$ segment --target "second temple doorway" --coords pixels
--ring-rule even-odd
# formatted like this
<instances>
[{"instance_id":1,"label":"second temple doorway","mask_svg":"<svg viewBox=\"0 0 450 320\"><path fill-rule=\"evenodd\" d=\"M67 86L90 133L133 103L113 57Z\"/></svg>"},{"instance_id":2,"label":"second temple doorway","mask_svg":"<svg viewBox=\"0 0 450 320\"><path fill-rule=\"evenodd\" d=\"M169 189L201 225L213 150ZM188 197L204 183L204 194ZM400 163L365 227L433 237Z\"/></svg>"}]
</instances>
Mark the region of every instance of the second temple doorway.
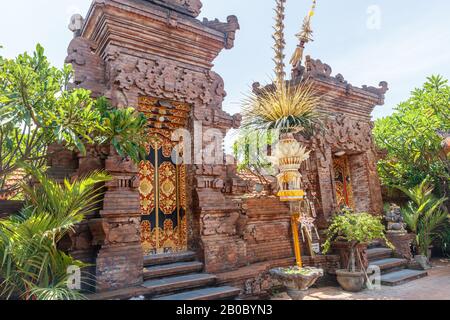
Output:
<instances>
[{"instance_id":1,"label":"second temple doorway","mask_svg":"<svg viewBox=\"0 0 450 320\"><path fill-rule=\"evenodd\" d=\"M351 208L355 209L355 204L353 194L353 187L350 168L349 159L348 155L344 155L339 157L335 157L333 160L333 165L335 177L334 177L336 189L336 202L338 208L345 207Z\"/></svg>"}]
</instances>

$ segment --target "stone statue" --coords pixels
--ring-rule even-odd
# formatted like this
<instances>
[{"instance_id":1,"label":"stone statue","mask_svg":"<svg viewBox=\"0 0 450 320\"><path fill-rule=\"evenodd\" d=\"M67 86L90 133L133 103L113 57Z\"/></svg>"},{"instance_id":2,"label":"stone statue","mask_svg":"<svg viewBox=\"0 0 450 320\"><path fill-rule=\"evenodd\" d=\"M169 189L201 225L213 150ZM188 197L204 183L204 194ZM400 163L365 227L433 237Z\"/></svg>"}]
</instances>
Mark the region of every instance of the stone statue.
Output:
<instances>
[{"instance_id":1,"label":"stone statue","mask_svg":"<svg viewBox=\"0 0 450 320\"><path fill-rule=\"evenodd\" d=\"M389 210L385 215L385 220L388 224L387 228L388 232L395 233L402 233L406 234L407 233L406 229L406 225L402 216L400 207L395 204L391 204Z\"/></svg>"}]
</instances>

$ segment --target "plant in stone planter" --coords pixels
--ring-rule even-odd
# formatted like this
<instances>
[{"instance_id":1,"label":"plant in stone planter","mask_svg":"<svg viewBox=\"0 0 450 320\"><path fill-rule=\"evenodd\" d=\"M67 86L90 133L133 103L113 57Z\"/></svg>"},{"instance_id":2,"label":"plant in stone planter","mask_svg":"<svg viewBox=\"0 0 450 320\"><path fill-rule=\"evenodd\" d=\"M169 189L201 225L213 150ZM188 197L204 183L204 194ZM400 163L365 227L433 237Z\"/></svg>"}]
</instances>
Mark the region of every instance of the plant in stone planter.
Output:
<instances>
[{"instance_id":1,"label":"plant in stone planter","mask_svg":"<svg viewBox=\"0 0 450 320\"><path fill-rule=\"evenodd\" d=\"M429 268L428 258L430 258L429 254L430 248L435 240L439 239L440 236L445 233L448 222L448 213L445 209L444 205L448 198L438 198L433 194L434 188L427 178L421 184L413 188L409 189L402 187L396 187L407 195L411 200L406 207L402 209L402 213L404 220L411 232L415 233L415 245L419 254L415 258L418 263L424 268Z\"/></svg>"},{"instance_id":2,"label":"plant in stone planter","mask_svg":"<svg viewBox=\"0 0 450 320\"><path fill-rule=\"evenodd\" d=\"M300 300L304 298L305 293L317 280L319 278L323 276L323 270L315 268L307 268L291 267L289 268L283 268L273 269L269 272L273 278L279 281L287 288L287 292L290 297L294 300Z\"/></svg>"},{"instance_id":3,"label":"plant in stone planter","mask_svg":"<svg viewBox=\"0 0 450 320\"><path fill-rule=\"evenodd\" d=\"M369 243L377 239L384 239L389 246L392 246L385 236L385 228L381 221L381 218L365 213L354 213L348 210L344 210L343 212L334 216L328 229L327 235L327 239L323 247L324 254L331 251L332 243L342 241L349 244L349 254L350 258L345 269L337 270L337 280L344 290L352 292L357 292L363 289L367 274L364 265L361 251L359 248L360 244ZM359 267L356 266L359 261Z\"/></svg>"}]
</instances>

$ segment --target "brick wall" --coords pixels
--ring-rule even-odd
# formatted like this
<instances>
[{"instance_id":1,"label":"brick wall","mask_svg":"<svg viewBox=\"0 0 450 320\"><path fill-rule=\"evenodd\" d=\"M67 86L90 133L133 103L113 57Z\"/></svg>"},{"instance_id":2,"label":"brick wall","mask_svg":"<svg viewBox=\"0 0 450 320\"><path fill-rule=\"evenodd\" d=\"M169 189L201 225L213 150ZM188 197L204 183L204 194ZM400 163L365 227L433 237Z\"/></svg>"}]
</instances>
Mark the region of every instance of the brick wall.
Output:
<instances>
[{"instance_id":1,"label":"brick wall","mask_svg":"<svg viewBox=\"0 0 450 320\"><path fill-rule=\"evenodd\" d=\"M280 202L278 198L274 197L262 198L245 199L243 202L243 209L246 213L248 219L244 235L247 247L247 259L249 263L256 263L271 260L292 257L294 254L292 245L291 226L291 217L289 209L287 205Z\"/></svg>"}]
</instances>

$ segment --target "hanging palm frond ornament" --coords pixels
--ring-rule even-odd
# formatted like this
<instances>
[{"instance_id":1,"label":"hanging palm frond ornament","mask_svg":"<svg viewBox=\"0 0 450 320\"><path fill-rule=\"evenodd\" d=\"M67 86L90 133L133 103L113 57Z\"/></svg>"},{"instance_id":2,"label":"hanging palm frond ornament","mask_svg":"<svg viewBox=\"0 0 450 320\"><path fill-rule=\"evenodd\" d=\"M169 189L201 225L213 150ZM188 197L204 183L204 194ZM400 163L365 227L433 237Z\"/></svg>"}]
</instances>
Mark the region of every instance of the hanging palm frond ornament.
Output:
<instances>
[{"instance_id":1,"label":"hanging palm frond ornament","mask_svg":"<svg viewBox=\"0 0 450 320\"><path fill-rule=\"evenodd\" d=\"M312 6L308 14L305 18L300 32L295 36L299 39L299 43L290 61L290 63L294 69L298 68L301 64L303 57L305 46L309 42L313 41L313 31L311 26L311 22L312 18L315 14L317 4L317 0L313 0Z\"/></svg>"}]
</instances>

